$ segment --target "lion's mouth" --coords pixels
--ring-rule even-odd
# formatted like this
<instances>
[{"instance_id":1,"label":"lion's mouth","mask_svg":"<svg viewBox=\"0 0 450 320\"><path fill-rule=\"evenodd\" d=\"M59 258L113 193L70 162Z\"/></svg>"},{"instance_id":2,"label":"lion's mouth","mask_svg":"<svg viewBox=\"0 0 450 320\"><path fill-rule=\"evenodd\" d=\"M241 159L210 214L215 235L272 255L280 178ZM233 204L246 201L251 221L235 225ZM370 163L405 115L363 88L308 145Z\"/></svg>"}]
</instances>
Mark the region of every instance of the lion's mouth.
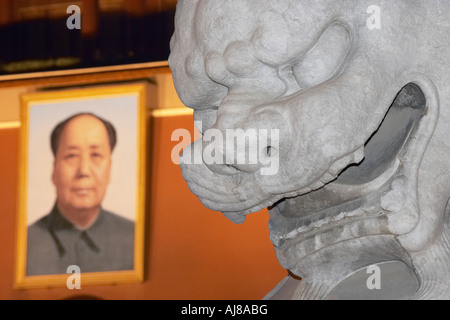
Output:
<instances>
[{"instance_id":1,"label":"lion's mouth","mask_svg":"<svg viewBox=\"0 0 450 320\"><path fill-rule=\"evenodd\" d=\"M276 248L285 249L291 246L313 238L325 245L339 241L343 233L350 234L354 237L366 234L382 232L374 221L382 219L391 212L391 207L400 207L402 203L395 203L387 210L380 201L384 194L388 192L393 184L402 185L402 161L408 149L408 145L415 140L414 133L422 116L426 114L426 99L420 87L415 84L410 83L399 92L388 109L384 118L378 128L364 145L365 158L359 163L350 165L339 173L337 177L322 187L295 197L282 199L269 208L271 217L269 225L271 230L271 240Z\"/></svg>"}]
</instances>

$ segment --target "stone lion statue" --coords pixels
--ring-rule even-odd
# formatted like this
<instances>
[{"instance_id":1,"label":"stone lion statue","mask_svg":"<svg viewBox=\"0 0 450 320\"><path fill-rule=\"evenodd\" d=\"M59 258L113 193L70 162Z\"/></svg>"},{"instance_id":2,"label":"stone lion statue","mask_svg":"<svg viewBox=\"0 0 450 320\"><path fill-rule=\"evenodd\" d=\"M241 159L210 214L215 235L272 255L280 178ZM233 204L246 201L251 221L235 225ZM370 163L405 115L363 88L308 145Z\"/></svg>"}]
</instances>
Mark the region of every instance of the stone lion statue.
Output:
<instances>
[{"instance_id":1,"label":"stone lion statue","mask_svg":"<svg viewBox=\"0 0 450 320\"><path fill-rule=\"evenodd\" d=\"M186 106L194 109L194 119L203 137L183 150L180 167L190 189L207 208L219 211L234 222L243 223L247 214L269 207L270 235L279 263L291 273L265 298L270 299L450 299L450 2L446 0L379 0L376 6L367 1L347 0L335 1L289 0L178 0L169 61L177 93ZM257 161L236 161L251 155L251 148L238 149L233 143L241 137L248 138L243 145L249 147L252 141L259 140ZM211 129L227 137L227 130L234 130L233 140L205 139ZM214 146L214 161L205 159L205 150ZM276 170L264 175L262 170L276 161ZM190 159L199 154L202 161L193 163ZM378 281L370 271L373 266L378 272ZM267 134L260 140L260 133L268 131L278 134Z\"/></svg>"}]
</instances>

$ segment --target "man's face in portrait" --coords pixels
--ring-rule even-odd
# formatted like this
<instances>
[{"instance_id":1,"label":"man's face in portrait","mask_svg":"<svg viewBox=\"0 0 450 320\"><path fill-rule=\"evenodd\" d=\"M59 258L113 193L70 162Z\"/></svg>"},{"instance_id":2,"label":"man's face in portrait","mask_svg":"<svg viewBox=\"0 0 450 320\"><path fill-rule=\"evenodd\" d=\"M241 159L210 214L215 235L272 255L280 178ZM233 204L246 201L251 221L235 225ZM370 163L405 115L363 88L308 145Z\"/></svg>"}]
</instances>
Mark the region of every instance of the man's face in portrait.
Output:
<instances>
[{"instance_id":1,"label":"man's face in portrait","mask_svg":"<svg viewBox=\"0 0 450 320\"><path fill-rule=\"evenodd\" d=\"M103 123L98 119L89 115L81 115L71 120L64 129L61 135L58 148L55 157L52 179L57 191L57 203L60 210L64 212L69 211L99 208L103 200L110 180L111 154L112 153L107 132Z\"/></svg>"}]
</instances>

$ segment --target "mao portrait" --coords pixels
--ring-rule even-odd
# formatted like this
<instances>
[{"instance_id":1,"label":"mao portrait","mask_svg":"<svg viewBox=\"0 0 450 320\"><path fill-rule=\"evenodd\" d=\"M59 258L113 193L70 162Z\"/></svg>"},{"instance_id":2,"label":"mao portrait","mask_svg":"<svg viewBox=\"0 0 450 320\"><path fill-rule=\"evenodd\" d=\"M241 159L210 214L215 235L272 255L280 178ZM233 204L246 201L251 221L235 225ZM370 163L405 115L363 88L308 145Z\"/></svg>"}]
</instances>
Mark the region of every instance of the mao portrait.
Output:
<instances>
[{"instance_id":1,"label":"mao portrait","mask_svg":"<svg viewBox=\"0 0 450 320\"><path fill-rule=\"evenodd\" d=\"M32 99L44 99L38 94L33 95L24 110L27 115L25 123L26 143L22 136L24 161L21 199L18 243L19 256L17 267L20 283L26 283L28 278L31 285L36 277L66 275L70 266L78 266L83 274L91 274L94 283L98 278L97 273L110 274L117 281L117 274L129 273L126 279L141 278L142 260L144 200L143 181L144 173L142 139L145 139L145 123L141 119L141 95L125 95L126 89L121 95L115 96L119 90L109 90L113 96L109 97L103 92L77 90L66 99L51 99L43 104ZM84 101L79 98L80 93L85 94ZM130 87L140 93L142 90Z\"/></svg>"},{"instance_id":2,"label":"mao portrait","mask_svg":"<svg viewBox=\"0 0 450 320\"><path fill-rule=\"evenodd\" d=\"M69 265L77 265L85 272L91 272L133 269L134 222L102 208L102 203L108 187L112 162L112 155L116 143L117 135L115 128L111 123L93 114L81 113L70 117L57 125L51 135L51 147L54 158L52 180L56 189L56 200L51 212L28 227L27 274L33 275L65 273Z\"/></svg>"}]
</instances>

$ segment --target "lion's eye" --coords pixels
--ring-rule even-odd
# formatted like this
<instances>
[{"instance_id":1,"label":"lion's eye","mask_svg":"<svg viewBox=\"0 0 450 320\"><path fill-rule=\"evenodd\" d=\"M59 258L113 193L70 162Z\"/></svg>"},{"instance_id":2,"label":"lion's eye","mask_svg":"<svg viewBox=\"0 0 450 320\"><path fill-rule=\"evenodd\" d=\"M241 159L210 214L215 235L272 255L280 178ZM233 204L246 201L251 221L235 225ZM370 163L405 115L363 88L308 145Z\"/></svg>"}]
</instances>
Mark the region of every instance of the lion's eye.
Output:
<instances>
[{"instance_id":1,"label":"lion's eye","mask_svg":"<svg viewBox=\"0 0 450 320\"><path fill-rule=\"evenodd\" d=\"M331 78L339 69L345 60L350 48L351 40L350 34L346 27L340 23L335 22L327 28L310 50L306 54L303 59L298 62L293 68L294 76L302 89L312 87L321 83Z\"/></svg>"}]
</instances>

